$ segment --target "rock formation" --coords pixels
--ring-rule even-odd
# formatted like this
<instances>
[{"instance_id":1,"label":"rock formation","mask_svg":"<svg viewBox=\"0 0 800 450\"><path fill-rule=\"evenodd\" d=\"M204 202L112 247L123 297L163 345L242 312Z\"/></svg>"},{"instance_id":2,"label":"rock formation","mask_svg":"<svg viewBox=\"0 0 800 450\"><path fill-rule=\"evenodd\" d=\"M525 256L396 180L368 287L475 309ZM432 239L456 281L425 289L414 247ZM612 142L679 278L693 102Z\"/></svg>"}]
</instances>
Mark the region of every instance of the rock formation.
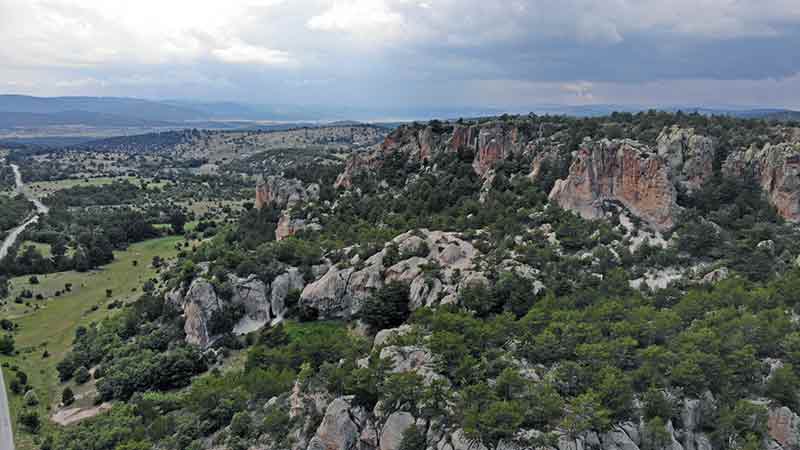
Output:
<instances>
[{"instance_id":1,"label":"rock formation","mask_svg":"<svg viewBox=\"0 0 800 450\"><path fill-rule=\"evenodd\" d=\"M769 409L768 424L769 435L772 441L770 448L777 448L786 450L800 448L800 417L796 414L786 407L777 407Z\"/></svg>"},{"instance_id":2,"label":"rock formation","mask_svg":"<svg viewBox=\"0 0 800 450\"><path fill-rule=\"evenodd\" d=\"M301 303L318 311L321 318L348 318L358 313L364 300L387 282L400 281L410 284L410 308L456 302L458 290L480 274L480 268L476 266L475 260L479 253L470 243L460 238L457 234L437 231L421 230L402 234L391 241L381 251L362 261L355 257L346 263L331 267L321 278L305 287L301 296ZM390 262L390 247L395 247L399 260ZM426 269L435 265L441 266L441 270L433 273Z\"/></svg>"},{"instance_id":3,"label":"rock formation","mask_svg":"<svg viewBox=\"0 0 800 450\"><path fill-rule=\"evenodd\" d=\"M715 154L715 145L713 139L696 134L693 129L682 128L674 126L664 130L657 139L657 153L665 159L671 168L672 174L676 182L683 186L688 191L696 190L712 177Z\"/></svg>"},{"instance_id":4,"label":"rock formation","mask_svg":"<svg viewBox=\"0 0 800 450\"><path fill-rule=\"evenodd\" d=\"M365 412L360 408L351 408L352 397L340 397L331 402L327 409L320 425L308 446L308 450L347 450L362 449L367 450L370 446L365 446L360 440L361 431L366 428Z\"/></svg>"},{"instance_id":5,"label":"rock formation","mask_svg":"<svg viewBox=\"0 0 800 450\"><path fill-rule=\"evenodd\" d=\"M760 185L772 204L784 219L795 222L800 221L800 144L783 143L778 145L767 144L761 149L753 147L745 151L732 153L726 161L723 168L725 175L737 177L753 177Z\"/></svg>"},{"instance_id":6,"label":"rock formation","mask_svg":"<svg viewBox=\"0 0 800 450\"><path fill-rule=\"evenodd\" d=\"M209 333L208 326L209 321L213 313L220 309L221 305L213 287L209 282L202 278L197 278L190 285L185 295L182 300L182 306L185 317L184 329L188 343L204 347L208 346L211 342L212 337Z\"/></svg>"},{"instance_id":7,"label":"rock formation","mask_svg":"<svg viewBox=\"0 0 800 450\"><path fill-rule=\"evenodd\" d=\"M166 300L182 311L185 319L184 329L186 336L186 342L204 348L212 344L216 337L209 330L209 323L214 313L221 310L226 303L242 305L244 309L244 315L236 324L232 331L236 334L247 334L273 322L280 322L285 315L285 300L291 290L301 290L305 285L302 274L297 268L288 268L284 273L275 278L270 286L252 275L243 279L229 274L227 282L230 286L231 297L227 301L203 275L197 277L185 286L173 290L166 295Z\"/></svg>"},{"instance_id":8,"label":"rock formation","mask_svg":"<svg viewBox=\"0 0 800 450\"><path fill-rule=\"evenodd\" d=\"M253 275L246 278L240 278L233 275L229 275L229 282L232 286L233 296L230 301L234 304L240 304L244 306L245 314L233 330L235 334L246 334L262 327L271 322L270 304L267 300L267 285Z\"/></svg>"},{"instance_id":9,"label":"rock formation","mask_svg":"<svg viewBox=\"0 0 800 450\"><path fill-rule=\"evenodd\" d=\"M296 179L288 179L277 176L270 176L258 184L256 188L255 208L261 209L265 206L271 204L280 209L290 208L300 203L310 201L316 201L319 196L319 185L312 184L305 188L301 181Z\"/></svg>"},{"instance_id":10,"label":"rock formation","mask_svg":"<svg viewBox=\"0 0 800 450\"><path fill-rule=\"evenodd\" d=\"M275 234L276 241L281 241L287 238L295 235L301 231L306 230L320 230L321 228L318 223L309 223L306 219L292 218L291 214L291 210L285 210L280 217L276 225Z\"/></svg>"},{"instance_id":11,"label":"rock formation","mask_svg":"<svg viewBox=\"0 0 800 450\"><path fill-rule=\"evenodd\" d=\"M603 217L603 203L607 201L617 201L658 230L669 229L673 224L675 216L679 208L676 202L677 192L672 182L670 166L665 159L639 143L629 140L602 141L585 143L582 149L578 151L567 178L556 182L549 196L550 200L556 202L563 208L573 210L585 218L594 219Z\"/></svg>"},{"instance_id":12,"label":"rock formation","mask_svg":"<svg viewBox=\"0 0 800 450\"><path fill-rule=\"evenodd\" d=\"M520 155L524 153L536 153L540 145L529 130L518 125L501 121L490 121L484 123L470 124L440 125L437 129L430 125L425 127L415 126L402 126L388 136L383 144L377 152L363 153L352 156L347 162L344 170L337 180L336 187L350 188L355 177L362 173L373 173L382 166L384 161L393 154L400 153L410 161L417 162L430 161L438 154L449 153L474 154L472 166L478 175L483 176L499 162L508 158L512 155Z\"/></svg>"}]
</instances>

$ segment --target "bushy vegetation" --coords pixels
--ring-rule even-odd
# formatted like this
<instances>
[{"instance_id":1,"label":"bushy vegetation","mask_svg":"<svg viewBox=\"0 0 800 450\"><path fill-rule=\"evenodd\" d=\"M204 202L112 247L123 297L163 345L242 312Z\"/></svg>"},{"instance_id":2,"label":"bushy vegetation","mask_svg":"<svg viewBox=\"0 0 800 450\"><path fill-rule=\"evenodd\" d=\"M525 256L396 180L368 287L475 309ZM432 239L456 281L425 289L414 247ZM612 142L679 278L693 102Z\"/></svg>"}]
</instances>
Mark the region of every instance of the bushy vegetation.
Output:
<instances>
[{"instance_id":1,"label":"bushy vegetation","mask_svg":"<svg viewBox=\"0 0 800 450\"><path fill-rule=\"evenodd\" d=\"M33 210L33 204L28 201L23 195L19 195L12 197L0 196L0 211L3 211L0 215L0 236L4 236L5 232L21 224L24 220Z\"/></svg>"}]
</instances>

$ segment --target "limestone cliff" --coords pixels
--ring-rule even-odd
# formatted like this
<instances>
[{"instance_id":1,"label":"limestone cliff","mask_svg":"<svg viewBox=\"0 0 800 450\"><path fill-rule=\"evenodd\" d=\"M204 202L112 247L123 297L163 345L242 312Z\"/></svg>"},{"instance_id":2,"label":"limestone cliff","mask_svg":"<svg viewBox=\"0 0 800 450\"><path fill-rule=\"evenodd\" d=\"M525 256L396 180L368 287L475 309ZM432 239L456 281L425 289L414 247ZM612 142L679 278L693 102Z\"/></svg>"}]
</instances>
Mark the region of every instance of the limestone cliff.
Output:
<instances>
[{"instance_id":1,"label":"limestone cliff","mask_svg":"<svg viewBox=\"0 0 800 450\"><path fill-rule=\"evenodd\" d=\"M762 148L752 147L745 151L736 152L730 155L723 166L723 170L726 175L739 177L752 176L756 179L771 202L775 207L780 215L787 220L795 222L800 221L800 144L794 143L783 143L776 145L767 144Z\"/></svg>"},{"instance_id":2,"label":"limestone cliff","mask_svg":"<svg viewBox=\"0 0 800 450\"><path fill-rule=\"evenodd\" d=\"M677 192L673 184L670 165L665 159L645 146L630 140L603 140L598 142L587 142L577 153L567 178L556 182L549 196L550 200L556 202L563 208L575 211L585 218L599 218L603 216L603 203L607 201L617 201L658 230L665 230L672 226L679 207L676 202Z\"/></svg>"},{"instance_id":3,"label":"limestone cliff","mask_svg":"<svg viewBox=\"0 0 800 450\"><path fill-rule=\"evenodd\" d=\"M672 227L677 210L677 185L689 191L696 190L712 177L716 146L713 139L697 134L694 129L676 127L664 128L658 138L656 148L651 149L635 141L627 140L588 141L573 157L573 163L568 177L558 182L550 195L551 200L588 218L601 218L603 201L618 201L660 231ZM531 161L529 177L535 180L540 177L542 166L564 160L562 136L552 135L546 139L541 131L517 121L487 121L480 123L402 127L390 134L378 151L355 155L349 159L343 172L337 180L336 186L347 188L352 186L354 178L363 173L377 173L389 156L400 154L411 162L422 163L445 153L471 155L474 172L485 179L484 187L491 187L490 180L498 163L514 158L523 157Z\"/></svg>"},{"instance_id":4,"label":"limestone cliff","mask_svg":"<svg viewBox=\"0 0 800 450\"><path fill-rule=\"evenodd\" d=\"M712 177L716 147L713 139L695 133L693 129L684 128L673 126L664 130L657 139L657 153L666 160L671 168L674 179L688 191L693 191L698 189L708 180Z\"/></svg>"}]
</instances>

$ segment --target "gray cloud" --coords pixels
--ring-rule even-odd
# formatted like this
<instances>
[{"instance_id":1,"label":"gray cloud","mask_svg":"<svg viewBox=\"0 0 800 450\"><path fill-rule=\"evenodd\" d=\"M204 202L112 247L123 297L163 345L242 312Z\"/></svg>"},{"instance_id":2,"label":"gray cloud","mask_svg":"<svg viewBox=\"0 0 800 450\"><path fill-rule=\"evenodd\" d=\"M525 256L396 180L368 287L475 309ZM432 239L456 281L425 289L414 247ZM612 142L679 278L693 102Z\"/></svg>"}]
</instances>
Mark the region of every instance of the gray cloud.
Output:
<instances>
[{"instance_id":1,"label":"gray cloud","mask_svg":"<svg viewBox=\"0 0 800 450\"><path fill-rule=\"evenodd\" d=\"M220 2L209 0L140 0L0 0L0 59L0 89L11 92L43 94L83 94L173 97L352 106L476 105L518 107L538 103L656 103L751 104L800 107L800 50L800 2L793 0L734 1L730 0L513 0L488 2L481 0L251 0Z\"/></svg>"}]
</instances>

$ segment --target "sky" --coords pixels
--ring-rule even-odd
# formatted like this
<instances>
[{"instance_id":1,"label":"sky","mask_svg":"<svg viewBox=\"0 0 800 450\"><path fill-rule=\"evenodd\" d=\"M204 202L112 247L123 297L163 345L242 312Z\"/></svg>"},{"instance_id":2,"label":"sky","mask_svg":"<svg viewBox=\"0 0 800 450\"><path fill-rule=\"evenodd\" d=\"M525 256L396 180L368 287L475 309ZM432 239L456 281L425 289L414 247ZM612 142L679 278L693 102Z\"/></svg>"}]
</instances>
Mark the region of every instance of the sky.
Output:
<instances>
[{"instance_id":1,"label":"sky","mask_svg":"<svg viewBox=\"0 0 800 450\"><path fill-rule=\"evenodd\" d=\"M186 99L272 104L362 108L445 107L486 107L516 109L543 104L604 104L785 107L800 109L800 0L166 0L0 0L0 92L18 94L124 96L157 99Z\"/></svg>"}]
</instances>

